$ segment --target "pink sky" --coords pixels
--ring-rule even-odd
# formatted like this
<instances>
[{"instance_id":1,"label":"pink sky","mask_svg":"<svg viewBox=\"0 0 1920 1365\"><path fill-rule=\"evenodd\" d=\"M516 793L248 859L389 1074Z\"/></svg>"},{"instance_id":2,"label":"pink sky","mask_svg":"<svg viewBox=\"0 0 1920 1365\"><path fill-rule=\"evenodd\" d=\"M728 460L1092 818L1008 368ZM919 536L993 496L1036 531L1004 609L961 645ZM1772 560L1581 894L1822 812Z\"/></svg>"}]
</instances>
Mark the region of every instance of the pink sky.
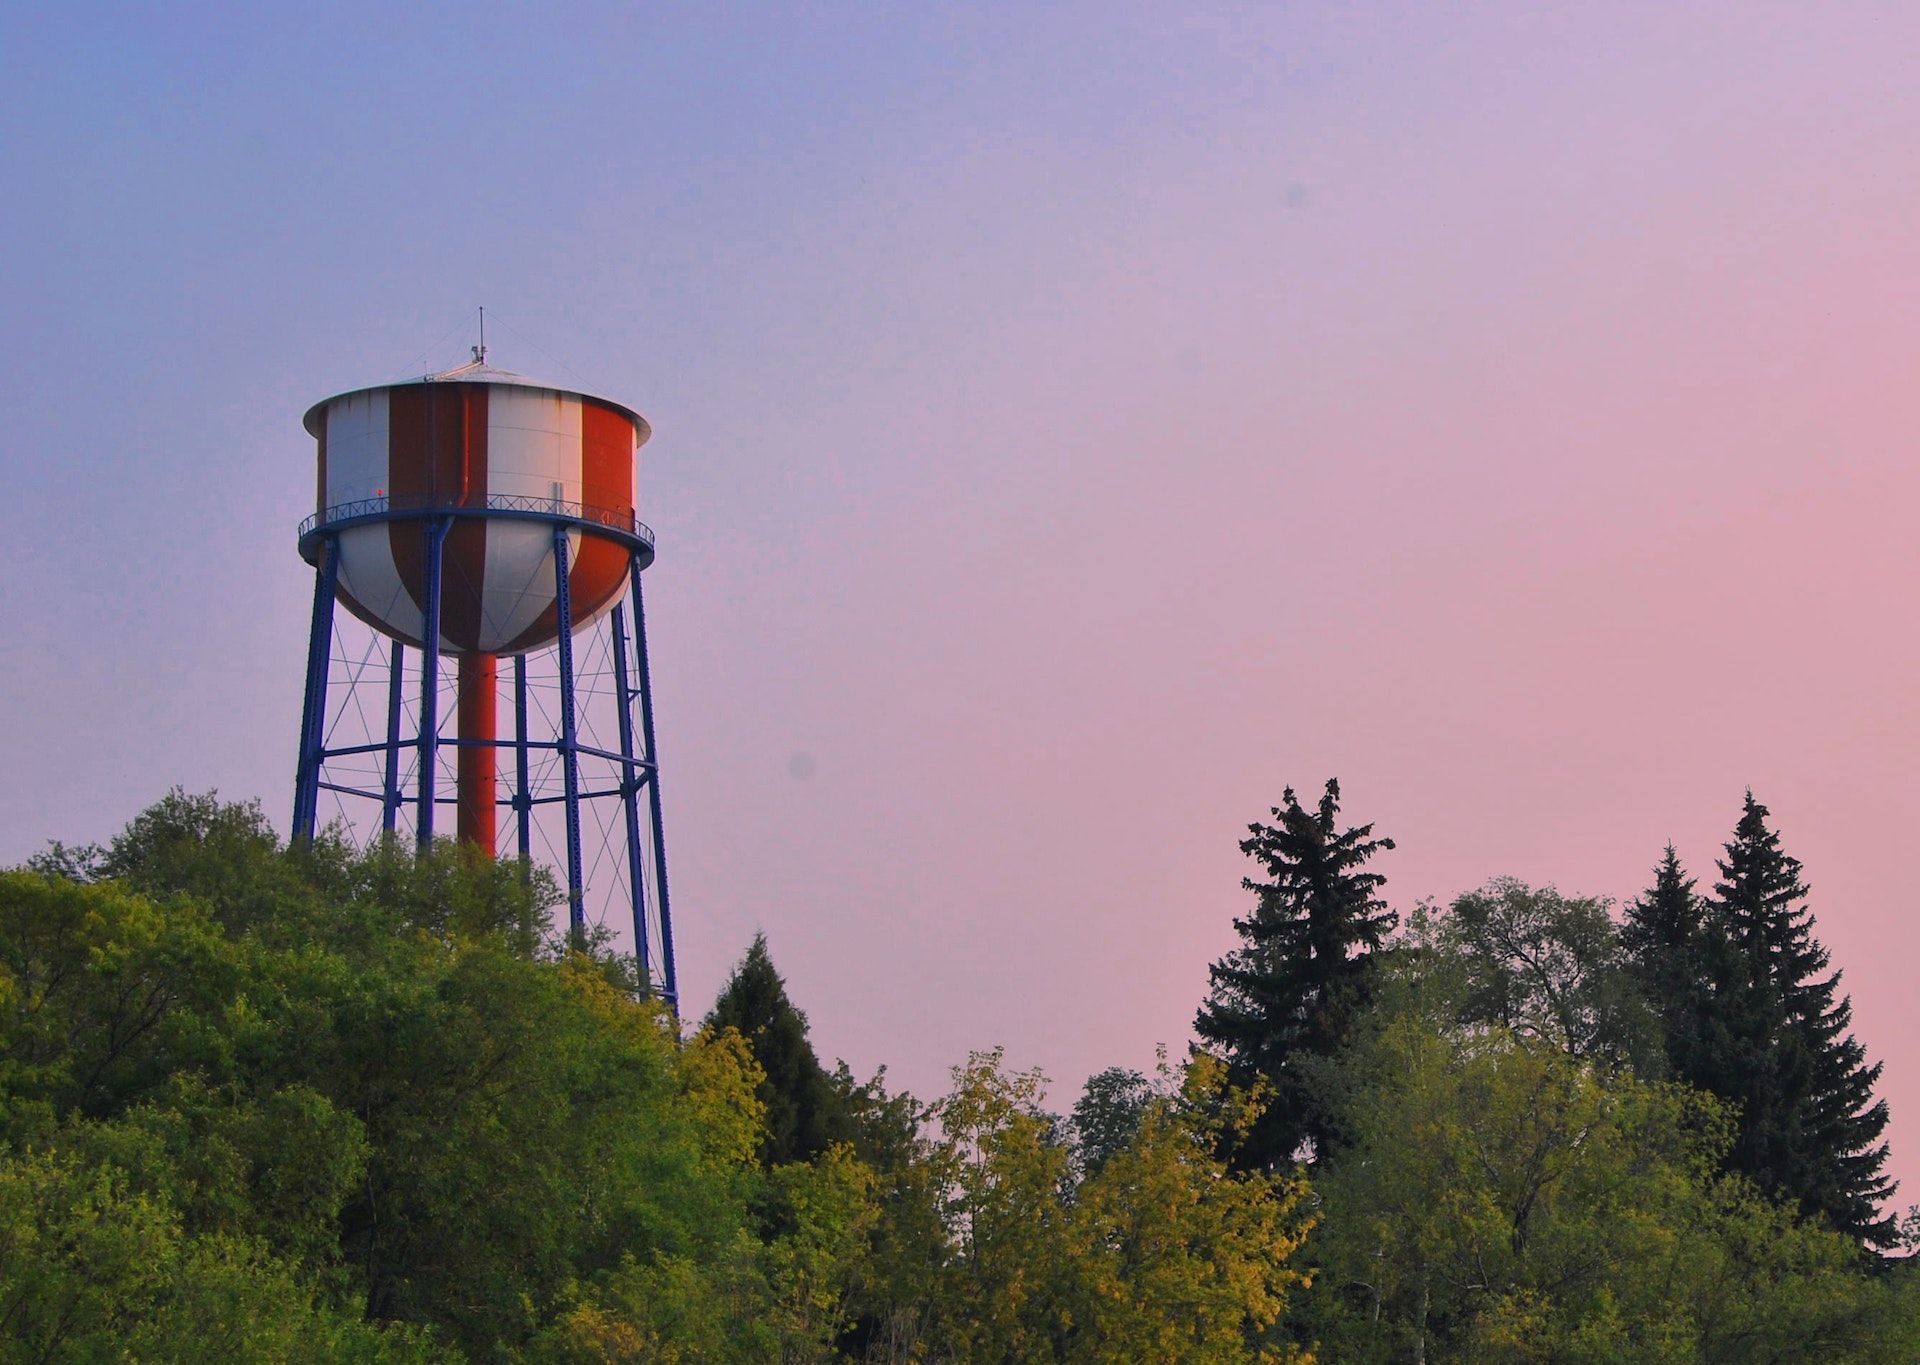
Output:
<instances>
[{"instance_id":1,"label":"pink sky","mask_svg":"<svg viewBox=\"0 0 1920 1365\"><path fill-rule=\"evenodd\" d=\"M300 411L336 388L392 378L477 302L504 321L493 358L536 374L564 365L650 416L642 511L662 538L649 589L682 983L701 1002L761 927L826 1053L930 1092L968 1049L996 1045L1055 1076L1062 1106L1088 1072L1179 1046L1244 898L1237 838L1281 793L1340 777L1350 814L1400 841L1383 866L1397 907L1511 874L1582 894L1634 895L1669 838L1704 884L1750 784L1807 870L1815 910L1894 1109L1895 1173L1920 1176L1920 1046L1911 1029L1913 912L1915 495L1920 18L1889 6L1610 6L1579 16L1484 4L1441 19L1419 5L1186 17L1068 5L1016 22L985 9L593 16L528 34L470 7L393 20L377 53L333 47L318 18L156 28L103 52L29 18L0 31L11 202L0 208L12 497L0 511L0 561L14 581L0 715L0 856L107 833L171 783L255 796L285 822L309 586L291 544L312 486Z\"/></svg>"}]
</instances>

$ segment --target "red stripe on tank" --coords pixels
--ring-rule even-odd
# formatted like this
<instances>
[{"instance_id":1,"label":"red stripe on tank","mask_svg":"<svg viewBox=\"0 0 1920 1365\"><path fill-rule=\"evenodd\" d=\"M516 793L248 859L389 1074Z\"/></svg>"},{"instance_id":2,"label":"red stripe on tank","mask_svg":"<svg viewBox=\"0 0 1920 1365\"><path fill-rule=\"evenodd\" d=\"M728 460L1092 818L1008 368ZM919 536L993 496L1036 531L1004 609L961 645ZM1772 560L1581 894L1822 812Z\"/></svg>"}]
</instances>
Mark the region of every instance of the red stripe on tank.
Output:
<instances>
[{"instance_id":1,"label":"red stripe on tank","mask_svg":"<svg viewBox=\"0 0 1920 1365\"><path fill-rule=\"evenodd\" d=\"M442 588L442 635L453 647L464 652L479 649L486 564L486 522L479 518L457 518L446 541ZM488 488L488 388L483 385L460 385L464 392L460 410L460 466L457 506L485 508Z\"/></svg>"},{"instance_id":2,"label":"red stripe on tank","mask_svg":"<svg viewBox=\"0 0 1920 1365\"><path fill-rule=\"evenodd\" d=\"M631 418L586 399L582 403L582 460L583 502L590 507L613 509L631 515L634 510L634 467L635 429Z\"/></svg>"},{"instance_id":3,"label":"red stripe on tank","mask_svg":"<svg viewBox=\"0 0 1920 1365\"><path fill-rule=\"evenodd\" d=\"M634 511L634 466L635 432L631 418L590 401L582 401L582 452L583 502L587 507L613 510L631 518ZM588 535L583 538L569 577L575 620L583 620L603 607L625 587L630 552L616 542Z\"/></svg>"}]
</instances>

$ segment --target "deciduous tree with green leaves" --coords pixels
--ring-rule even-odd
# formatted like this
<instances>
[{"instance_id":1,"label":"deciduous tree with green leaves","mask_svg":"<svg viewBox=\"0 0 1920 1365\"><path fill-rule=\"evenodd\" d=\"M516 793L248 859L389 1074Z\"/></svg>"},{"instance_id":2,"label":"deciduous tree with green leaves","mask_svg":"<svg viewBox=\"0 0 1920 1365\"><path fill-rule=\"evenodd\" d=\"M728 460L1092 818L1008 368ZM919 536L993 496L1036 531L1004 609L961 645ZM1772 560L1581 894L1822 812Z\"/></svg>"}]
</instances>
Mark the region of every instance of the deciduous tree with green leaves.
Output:
<instances>
[{"instance_id":1,"label":"deciduous tree with green leaves","mask_svg":"<svg viewBox=\"0 0 1920 1365\"><path fill-rule=\"evenodd\" d=\"M1435 921L1436 939L1429 947L1452 956L1461 967L1462 1023L1498 1025L1558 1046L1572 1056L1610 1065L1630 1065L1644 1074L1658 1069L1660 1040L1656 1020L1636 980L1604 899L1565 896L1552 887L1534 887L1509 876L1455 898L1447 914Z\"/></svg>"},{"instance_id":2,"label":"deciduous tree with green leaves","mask_svg":"<svg viewBox=\"0 0 1920 1365\"><path fill-rule=\"evenodd\" d=\"M285 1331L347 1359L423 1349L478 1360L562 1353L583 1341L685 1342L692 1359L827 1358L843 1322L842 1302L875 1215L872 1174L843 1149L765 1172L759 1065L731 1029L681 1039L676 1019L642 992L631 961L573 951L548 929L552 880L457 848L352 850L326 837L298 850L279 847L256 810L173 793L104 851L70 851L0 876L0 1196L16 1222L0 1246L0 1306L32 1341L43 1317L74 1346L31 1358L92 1358L111 1340L146 1358L199 1358L177 1335L198 1313L208 1350L237 1359L286 1359L305 1350L271 1346ZM764 1211L778 1205L781 1228L767 1232Z\"/></svg>"},{"instance_id":3,"label":"deciduous tree with green leaves","mask_svg":"<svg viewBox=\"0 0 1920 1365\"><path fill-rule=\"evenodd\" d=\"M1306 1362L1311 1353L1273 1334L1291 1300L1309 1279L1295 1260L1313 1225L1305 1182L1283 1173L1230 1171L1218 1153L1259 1118L1259 1098L1228 1090L1221 1061L1201 1051L1176 1079L1163 1069L1161 1086L1144 1100L1132 1133L1077 1190L1069 1218L1077 1286L1068 1360L1189 1362L1222 1365L1245 1361Z\"/></svg>"},{"instance_id":4,"label":"deciduous tree with green leaves","mask_svg":"<svg viewBox=\"0 0 1920 1365\"><path fill-rule=\"evenodd\" d=\"M1850 1240L1765 1199L1742 1178L1717 1172L1731 1125L1711 1096L1574 1058L1555 1041L1488 1025L1463 1034L1452 1027L1452 1004L1394 987L1400 1003L1350 1063L1361 1071L1351 1145L1315 1175L1322 1216L1311 1245L1318 1273L1295 1318L1295 1329L1342 1363L1465 1360L1480 1362L1891 1362L1909 1360L1920 1341L1912 1283L1865 1274Z\"/></svg>"},{"instance_id":5,"label":"deciduous tree with green leaves","mask_svg":"<svg viewBox=\"0 0 1920 1365\"><path fill-rule=\"evenodd\" d=\"M1124 1149L1138 1131L1155 1092L1144 1074L1127 1068L1111 1067L1089 1077L1071 1112L1075 1153L1083 1178L1096 1174L1114 1154Z\"/></svg>"},{"instance_id":6,"label":"deciduous tree with green leaves","mask_svg":"<svg viewBox=\"0 0 1920 1365\"><path fill-rule=\"evenodd\" d=\"M931 1329L917 1350L889 1359L1046 1360L1074 1362L1147 1361L1212 1365L1310 1360L1307 1353L1270 1335L1306 1276L1292 1261L1313 1222L1304 1210L1306 1186L1290 1173L1232 1172L1219 1154L1259 1118L1259 1099L1232 1089L1219 1059L1198 1053L1178 1075L1165 1071L1142 1104L1134 1129L1090 1177L1077 1183L1056 1122L1043 1108L1045 1079L1036 1072L1008 1072L995 1051L975 1054L954 1073L954 1089L934 1108L939 1130L929 1161L941 1179L951 1253L939 1278Z\"/></svg>"}]
</instances>

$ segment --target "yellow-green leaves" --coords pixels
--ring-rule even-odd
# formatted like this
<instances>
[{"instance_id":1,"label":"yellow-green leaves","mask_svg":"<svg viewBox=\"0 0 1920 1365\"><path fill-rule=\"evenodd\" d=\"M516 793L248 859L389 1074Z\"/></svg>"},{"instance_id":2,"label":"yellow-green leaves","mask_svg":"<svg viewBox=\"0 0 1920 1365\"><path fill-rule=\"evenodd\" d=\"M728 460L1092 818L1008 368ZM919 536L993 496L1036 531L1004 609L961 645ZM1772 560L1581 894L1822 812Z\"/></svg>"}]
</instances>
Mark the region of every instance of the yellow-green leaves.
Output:
<instances>
[{"instance_id":1,"label":"yellow-green leaves","mask_svg":"<svg viewBox=\"0 0 1920 1365\"><path fill-rule=\"evenodd\" d=\"M1446 1033L1407 1013L1388 1020L1357 1068L1367 1083L1356 1109L1355 1146L1315 1179L1324 1214L1311 1249L1322 1266L1307 1317L1333 1359L1360 1361L1430 1360L1612 1362L1900 1359L1910 1329L1898 1323L1887 1285L1861 1273L1858 1252L1847 1240L1765 1203L1741 1182L1713 1175L1728 1125L1711 1098L1575 1058L1548 1041L1492 1027Z\"/></svg>"},{"instance_id":2,"label":"yellow-green leaves","mask_svg":"<svg viewBox=\"0 0 1920 1365\"><path fill-rule=\"evenodd\" d=\"M1043 1108L1045 1080L1036 1072L1007 1072L997 1051L977 1054L955 1072L954 1090L933 1109L939 1133L928 1160L939 1180L951 1254L935 1285L930 1344L960 1360L1021 1360L1213 1362L1305 1359L1269 1336L1305 1275L1292 1263L1308 1232L1303 1183L1291 1177L1231 1174L1217 1153L1223 1123L1241 1131L1258 1117L1258 1099L1223 1092L1219 1063L1203 1054L1190 1065L1177 1092L1169 1084L1148 1100L1138 1128L1089 1178L1076 1184L1063 1133Z\"/></svg>"},{"instance_id":3,"label":"yellow-green leaves","mask_svg":"<svg viewBox=\"0 0 1920 1365\"><path fill-rule=\"evenodd\" d=\"M1071 1221L1082 1306L1070 1358L1081 1360L1241 1361L1254 1358L1248 1344L1280 1321L1290 1294L1306 1280L1293 1261L1308 1233L1302 1181L1259 1173L1231 1175L1216 1154L1214 1126L1201 1107L1164 1098L1151 1102L1133 1139L1076 1192ZM1216 1062L1203 1056L1190 1068L1189 1093L1194 1097L1214 1091ZM1295 1359L1278 1346L1262 1358Z\"/></svg>"}]
</instances>

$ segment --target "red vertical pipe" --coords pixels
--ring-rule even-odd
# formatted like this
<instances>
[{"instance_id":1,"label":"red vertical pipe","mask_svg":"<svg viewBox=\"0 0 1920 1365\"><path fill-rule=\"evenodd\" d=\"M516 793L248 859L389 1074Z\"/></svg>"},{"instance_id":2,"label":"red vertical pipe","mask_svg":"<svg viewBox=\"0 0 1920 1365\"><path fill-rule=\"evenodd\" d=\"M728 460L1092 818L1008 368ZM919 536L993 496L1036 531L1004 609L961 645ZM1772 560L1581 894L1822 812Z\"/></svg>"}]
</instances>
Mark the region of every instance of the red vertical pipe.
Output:
<instances>
[{"instance_id":1,"label":"red vertical pipe","mask_svg":"<svg viewBox=\"0 0 1920 1365\"><path fill-rule=\"evenodd\" d=\"M496 751L490 744L496 737L497 661L494 655L463 653L457 657L457 722L459 735L457 793L457 836L462 842L476 844L491 857L496 852L497 812ZM478 740L486 744L466 743Z\"/></svg>"}]
</instances>

